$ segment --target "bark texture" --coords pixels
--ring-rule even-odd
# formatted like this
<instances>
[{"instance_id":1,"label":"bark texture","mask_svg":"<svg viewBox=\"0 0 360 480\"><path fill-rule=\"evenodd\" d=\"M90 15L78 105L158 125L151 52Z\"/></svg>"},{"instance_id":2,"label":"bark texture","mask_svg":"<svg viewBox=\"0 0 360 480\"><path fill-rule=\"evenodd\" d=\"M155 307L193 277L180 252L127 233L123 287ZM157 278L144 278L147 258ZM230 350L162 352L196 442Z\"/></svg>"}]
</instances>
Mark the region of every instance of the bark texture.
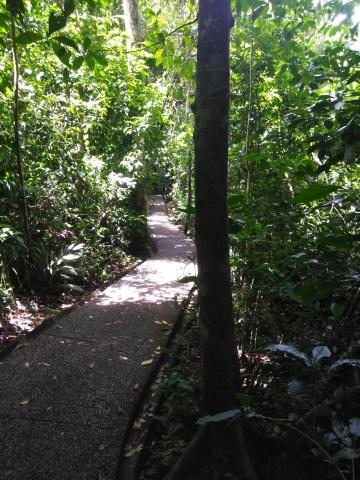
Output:
<instances>
[{"instance_id":1,"label":"bark texture","mask_svg":"<svg viewBox=\"0 0 360 480\"><path fill-rule=\"evenodd\" d=\"M131 45L140 41L139 19L138 10L138 4L137 0L123 0L123 5L125 21L125 26L126 32L129 38L130 44Z\"/></svg>"},{"instance_id":2,"label":"bark texture","mask_svg":"<svg viewBox=\"0 0 360 480\"><path fill-rule=\"evenodd\" d=\"M204 413L212 414L235 407L238 372L238 365L234 329L230 278L227 207L228 133L229 101L229 40L232 23L230 0L200 0L199 9L199 23L195 117L195 202L196 206L195 233L199 273L199 298L201 327L204 403Z\"/></svg>"}]
</instances>

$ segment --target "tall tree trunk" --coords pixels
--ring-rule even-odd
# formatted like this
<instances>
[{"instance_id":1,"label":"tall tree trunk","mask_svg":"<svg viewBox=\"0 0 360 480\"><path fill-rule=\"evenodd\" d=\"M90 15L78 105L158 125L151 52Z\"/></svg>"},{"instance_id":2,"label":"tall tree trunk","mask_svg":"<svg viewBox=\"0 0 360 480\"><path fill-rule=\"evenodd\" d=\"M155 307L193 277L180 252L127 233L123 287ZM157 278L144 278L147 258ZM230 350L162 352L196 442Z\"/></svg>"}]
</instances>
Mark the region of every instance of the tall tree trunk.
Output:
<instances>
[{"instance_id":1,"label":"tall tree trunk","mask_svg":"<svg viewBox=\"0 0 360 480\"><path fill-rule=\"evenodd\" d=\"M125 26L126 32L129 38L128 47L140 41L139 19L138 8L138 0L123 0L123 6L125 21Z\"/></svg>"},{"instance_id":2,"label":"tall tree trunk","mask_svg":"<svg viewBox=\"0 0 360 480\"><path fill-rule=\"evenodd\" d=\"M197 69L197 83L195 113L195 201L196 207L195 230L199 275L199 296L201 331L204 411L210 414L231 409L236 405L236 394L238 374L238 363L234 330L229 260L227 199L228 147L229 88L229 41L232 19L229 0L200 0Z\"/></svg>"},{"instance_id":3,"label":"tall tree trunk","mask_svg":"<svg viewBox=\"0 0 360 480\"><path fill-rule=\"evenodd\" d=\"M17 164L17 172L19 180L20 196L20 208L23 219L24 230L24 234L27 246L28 248L30 245L30 233L27 202L23 169L23 161L21 151L19 115L19 66L16 41L16 28L14 15L11 13L11 33L12 43L13 65L13 78L14 90L13 105L14 121L13 125L14 131L14 147Z\"/></svg>"},{"instance_id":4,"label":"tall tree trunk","mask_svg":"<svg viewBox=\"0 0 360 480\"><path fill-rule=\"evenodd\" d=\"M187 211L186 218L183 230L184 234L187 235L189 228L192 214L191 211L193 193L192 192L192 173L193 167L192 152L190 151L188 156L187 175ZM186 88L185 118L186 125L188 124L190 115L190 97L191 85L189 81Z\"/></svg>"}]
</instances>

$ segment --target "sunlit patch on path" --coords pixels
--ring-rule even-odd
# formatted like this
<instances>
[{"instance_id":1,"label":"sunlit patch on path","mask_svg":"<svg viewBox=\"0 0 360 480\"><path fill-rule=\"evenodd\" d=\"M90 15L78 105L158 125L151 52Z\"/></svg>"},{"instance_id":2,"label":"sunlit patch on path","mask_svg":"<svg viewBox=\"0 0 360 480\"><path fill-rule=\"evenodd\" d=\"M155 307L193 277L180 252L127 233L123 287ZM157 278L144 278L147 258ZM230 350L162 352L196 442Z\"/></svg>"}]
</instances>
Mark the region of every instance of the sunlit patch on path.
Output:
<instances>
[{"instance_id":1,"label":"sunlit patch on path","mask_svg":"<svg viewBox=\"0 0 360 480\"><path fill-rule=\"evenodd\" d=\"M2 389L0 400L0 478L15 480L114 480L120 448L130 413L148 373L158 347L165 342L169 331L164 325L171 326L177 317L181 300L187 296L191 285L178 283L179 278L194 274L194 266L189 258L193 253L193 244L166 217L161 197L152 197L149 202L149 224L159 252L129 274L83 305L58 320L53 326L5 359L0 363L0 378Z\"/></svg>"}]
</instances>

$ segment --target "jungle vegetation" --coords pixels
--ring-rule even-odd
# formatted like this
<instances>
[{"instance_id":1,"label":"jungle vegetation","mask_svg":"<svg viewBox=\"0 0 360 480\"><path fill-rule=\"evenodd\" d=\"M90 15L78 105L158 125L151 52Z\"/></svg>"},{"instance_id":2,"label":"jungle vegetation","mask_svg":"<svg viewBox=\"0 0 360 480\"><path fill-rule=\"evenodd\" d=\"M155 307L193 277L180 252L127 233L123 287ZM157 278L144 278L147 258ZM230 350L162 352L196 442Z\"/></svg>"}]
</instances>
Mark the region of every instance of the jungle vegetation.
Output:
<instances>
[{"instance_id":1,"label":"jungle vegetation","mask_svg":"<svg viewBox=\"0 0 360 480\"><path fill-rule=\"evenodd\" d=\"M18 333L10 319L20 310L53 298L64 299L110 280L146 253L147 236L143 192L161 193L175 206L173 216L189 235L195 235L197 247L207 238L217 242L200 260L200 314L215 330L226 322L231 341L219 353L212 389L207 390L204 413L212 415L202 424L219 423L242 414L271 423L269 436L274 435L272 418L286 419L292 432L300 431L313 458L322 462L323 478L354 478L359 474L360 396L358 369L360 362L359 300L360 82L359 9L355 2L340 0L237 0L219 2L230 16L220 22L222 11L211 15L219 22L204 44L198 43L198 29L205 25L213 2L192 0L127 0L123 3L111 0L2 0L0 7L0 284L1 334L5 339ZM229 266L228 274L220 268L212 288L228 299L227 307L208 308L202 275L216 251ZM201 72L201 47L209 56L221 44L225 49L220 54L229 77L210 84ZM229 62L226 66L226 38L216 39L220 24L229 31ZM227 400L215 399L216 384L223 394L222 379L229 387ZM209 157L222 150L225 170ZM240 366L237 376L231 374L236 350ZM219 207L217 221L204 218Z\"/></svg>"}]
</instances>

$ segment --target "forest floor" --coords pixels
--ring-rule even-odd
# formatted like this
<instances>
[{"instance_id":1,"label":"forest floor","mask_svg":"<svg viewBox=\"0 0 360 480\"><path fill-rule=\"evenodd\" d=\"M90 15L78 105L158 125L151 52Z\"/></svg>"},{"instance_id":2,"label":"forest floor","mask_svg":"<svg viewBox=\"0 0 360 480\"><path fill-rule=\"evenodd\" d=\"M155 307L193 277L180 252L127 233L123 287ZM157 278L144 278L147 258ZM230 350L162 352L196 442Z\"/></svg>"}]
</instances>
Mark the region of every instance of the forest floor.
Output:
<instances>
[{"instance_id":1,"label":"forest floor","mask_svg":"<svg viewBox=\"0 0 360 480\"><path fill-rule=\"evenodd\" d=\"M157 254L124 277L70 312L58 317L37 335L20 344L0 362L0 381L4 387L0 402L0 452L1 478L15 480L110 480L115 479L120 452L124 445L129 422L149 376L180 312L182 300L187 297L191 285L179 283L178 279L187 275L194 275L194 268L188 257L193 253L193 243L168 221L161 198L153 196L150 200L148 224L158 250Z\"/></svg>"}]
</instances>

